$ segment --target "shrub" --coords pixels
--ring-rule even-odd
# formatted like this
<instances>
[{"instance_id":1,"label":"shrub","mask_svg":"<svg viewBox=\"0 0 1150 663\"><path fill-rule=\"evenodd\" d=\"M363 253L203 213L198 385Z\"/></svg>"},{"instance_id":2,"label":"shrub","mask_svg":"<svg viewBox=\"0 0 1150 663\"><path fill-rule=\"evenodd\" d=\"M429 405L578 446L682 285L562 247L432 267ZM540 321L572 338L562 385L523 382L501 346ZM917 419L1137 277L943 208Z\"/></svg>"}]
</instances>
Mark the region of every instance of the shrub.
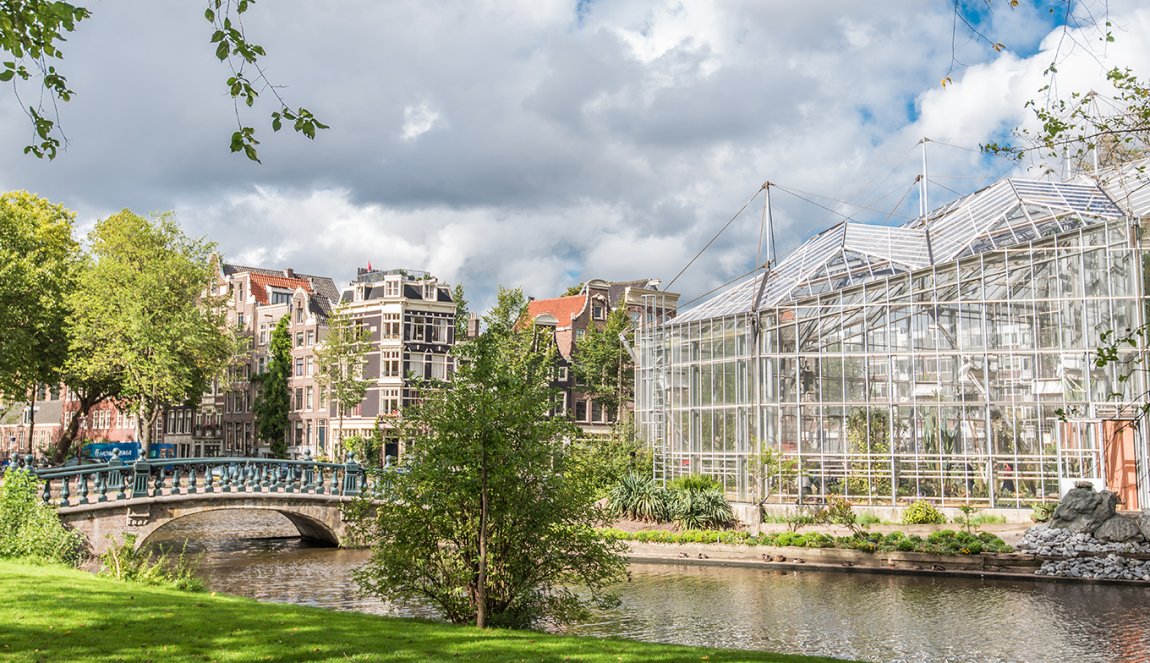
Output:
<instances>
[{"instance_id":1,"label":"shrub","mask_svg":"<svg viewBox=\"0 0 1150 663\"><path fill-rule=\"evenodd\" d=\"M825 508L818 515L818 521L846 527L854 534L859 534L862 530L857 521L857 517L849 500L841 496L833 495L828 495Z\"/></svg>"},{"instance_id":2,"label":"shrub","mask_svg":"<svg viewBox=\"0 0 1150 663\"><path fill-rule=\"evenodd\" d=\"M723 492L723 485L715 479L709 476L701 475L690 475L688 476L681 476L674 479L667 486L669 490L676 491L689 491L693 492L716 491Z\"/></svg>"},{"instance_id":3,"label":"shrub","mask_svg":"<svg viewBox=\"0 0 1150 663\"><path fill-rule=\"evenodd\" d=\"M711 489L707 490L670 490L670 509L673 519L686 529L704 529L728 527L734 520L730 504L719 490Z\"/></svg>"},{"instance_id":4,"label":"shrub","mask_svg":"<svg viewBox=\"0 0 1150 663\"><path fill-rule=\"evenodd\" d=\"M902 520L904 524L941 524L946 522L946 517L930 503L924 500L918 500L904 511Z\"/></svg>"},{"instance_id":5,"label":"shrub","mask_svg":"<svg viewBox=\"0 0 1150 663\"><path fill-rule=\"evenodd\" d=\"M83 540L80 534L65 527L60 521L55 509L41 500L42 484L33 474L21 469L9 469L0 488L0 558L26 558L49 562L76 564L81 560L84 551Z\"/></svg>"},{"instance_id":6,"label":"shrub","mask_svg":"<svg viewBox=\"0 0 1150 663\"><path fill-rule=\"evenodd\" d=\"M1042 523L1050 520L1058 505L1057 503L1035 503L1032 507L1031 520L1037 523Z\"/></svg>"},{"instance_id":7,"label":"shrub","mask_svg":"<svg viewBox=\"0 0 1150 663\"><path fill-rule=\"evenodd\" d=\"M108 548L101 556L101 567L99 575L125 581L157 586L162 586L185 591L203 591L205 587L202 581L193 574L190 563L183 551L175 558L163 554L153 555L137 549L135 545L137 538L135 534L125 534L121 542Z\"/></svg>"},{"instance_id":8,"label":"shrub","mask_svg":"<svg viewBox=\"0 0 1150 663\"><path fill-rule=\"evenodd\" d=\"M657 484L653 477L629 473L612 489L608 498L609 507L616 513L638 520L660 522L665 522L671 519L667 491Z\"/></svg>"}]
</instances>

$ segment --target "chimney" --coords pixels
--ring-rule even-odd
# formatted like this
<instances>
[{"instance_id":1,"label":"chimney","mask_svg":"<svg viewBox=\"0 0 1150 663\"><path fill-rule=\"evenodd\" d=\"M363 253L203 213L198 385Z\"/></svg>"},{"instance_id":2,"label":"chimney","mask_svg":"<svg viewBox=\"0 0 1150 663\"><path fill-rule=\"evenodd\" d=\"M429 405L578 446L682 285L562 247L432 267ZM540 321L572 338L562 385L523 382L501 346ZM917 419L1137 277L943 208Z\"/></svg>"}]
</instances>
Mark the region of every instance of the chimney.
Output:
<instances>
[{"instance_id":1,"label":"chimney","mask_svg":"<svg viewBox=\"0 0 1150 663\"><path fill-rule=\"evenodd\" d=\"M295 274L293 269L289 267L290 268L285 268L283 271L284 276L288 278L295 278Z\"/></svg>"},{"instance_id":2,"label":"chimney","mask_svg":"<svg viewBox=\"0 0 1150 663\"><path fill-rule=\"evenodd\" d=\"M469 318L467 324L467 336L470 338L475 338L479 336L480 332L480 320L477 314L472 313Z\"/></svg>"}]
</instances>

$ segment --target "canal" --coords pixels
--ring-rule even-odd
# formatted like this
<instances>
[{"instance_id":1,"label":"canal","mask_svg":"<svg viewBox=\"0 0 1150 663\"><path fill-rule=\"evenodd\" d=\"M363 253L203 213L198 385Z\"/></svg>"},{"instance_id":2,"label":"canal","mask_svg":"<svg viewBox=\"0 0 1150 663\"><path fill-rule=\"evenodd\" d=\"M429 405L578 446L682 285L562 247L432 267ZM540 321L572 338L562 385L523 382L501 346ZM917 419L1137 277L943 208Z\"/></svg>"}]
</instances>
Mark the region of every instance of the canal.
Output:
<instances>
[{"instance_id":1,"label":"canal","mask_svg":"<svg viewBox=\"0 0 1150 663\"><path fill-rule=\"evenodd\" d=\"M631 581L618 588L622 603L616 608L597 612L594 621L567 629L568 633L694 645L757 649L878 661L1123 661L1150 661L1150 587L1011 581L802 571L782 572L746 568L643 563L630 565ZM315 547L299 540L289 523L276 514L218 512L177 520L153 536L153 542L176 546L186 540L201 573L212 590L265 600L390 615L436 617L433 610L418 606L398 606L359 593L351 573L368 558L368 552Z\"/></svg>"}]
</instances>

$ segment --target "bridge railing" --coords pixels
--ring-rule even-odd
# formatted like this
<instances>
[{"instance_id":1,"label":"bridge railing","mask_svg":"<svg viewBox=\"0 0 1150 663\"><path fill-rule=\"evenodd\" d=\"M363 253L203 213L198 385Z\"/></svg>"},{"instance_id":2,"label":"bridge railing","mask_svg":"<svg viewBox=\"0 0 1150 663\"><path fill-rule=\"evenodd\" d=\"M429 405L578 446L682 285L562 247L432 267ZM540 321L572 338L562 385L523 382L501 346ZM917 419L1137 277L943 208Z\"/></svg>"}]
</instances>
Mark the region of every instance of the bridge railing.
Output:
<instances>
[{"instance_id":1,"label":"bridge railing","mask_svg":"<svg viewBox=\"0 0 1150 663\"><path fill-rule=\"evenodd\" d=\"M345 463L316 462L308 456L301 460L236 457L143 459L127 465L114 456L109 462L66 467L42 468L32 470L43 483L42 500L62 507L166 496L233 493L250 494L272 493L350 497L366 492L377 493L378 489L351 453ZM31 458L25 462L31 466Z\"/></svg>"}]
</instances>

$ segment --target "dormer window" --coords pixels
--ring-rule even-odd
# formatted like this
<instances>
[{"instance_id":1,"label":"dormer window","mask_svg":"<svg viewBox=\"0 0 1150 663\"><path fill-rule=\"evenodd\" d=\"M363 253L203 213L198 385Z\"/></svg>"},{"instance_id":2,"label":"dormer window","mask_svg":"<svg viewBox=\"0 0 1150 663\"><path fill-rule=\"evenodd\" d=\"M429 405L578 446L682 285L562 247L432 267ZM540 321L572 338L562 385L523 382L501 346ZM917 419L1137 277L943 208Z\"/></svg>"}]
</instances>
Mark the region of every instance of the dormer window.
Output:
<instances>
[{"instance_id":1,"label":"dormer window","mask_svg":"<svg viewBox=\"0 0 1150 663\"><path fill-rule=\"evenodd\" d=\"M385 283L385 289L384 291L385 297L392 298L399 298L401 290L401 282L397 279L388 279Z\"/></svg>"},{"instance_id":2,"label":"dormer window","mask_svg":"<svg viewBox=\"0 0 1150 663\"><path fill-rule=\"evenodd\" d=\"M284 304L291 304L292 295L291 291L275 289L276 290L270 290L269 295L269 303L273 305Z\"/></svg>"}]
</instances>

